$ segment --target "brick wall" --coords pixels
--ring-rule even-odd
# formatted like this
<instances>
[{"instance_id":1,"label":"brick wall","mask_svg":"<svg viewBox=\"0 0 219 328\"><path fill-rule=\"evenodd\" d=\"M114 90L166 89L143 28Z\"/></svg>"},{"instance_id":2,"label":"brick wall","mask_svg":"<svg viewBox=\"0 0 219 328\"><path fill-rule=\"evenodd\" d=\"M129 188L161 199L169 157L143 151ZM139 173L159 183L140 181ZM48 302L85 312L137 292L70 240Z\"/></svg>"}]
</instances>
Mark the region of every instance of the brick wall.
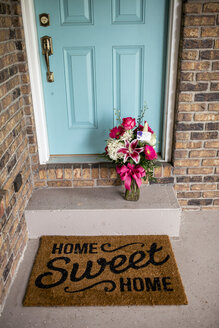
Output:
<instances>
[{"instance_id":1,"label":"brick wall","mask_svg":"<svg viewBox=\"0 0 219 328\"><path fill-rule=\"evenodd\" d=\"M21 10L19 1L6 0L0 2L0 310L13 278L27 241L27 232L24 215L24 209L30 197L32 190L31 169L29 155L26 121L28 118L24 113L30 113L30 98L29 94L30 92L25 53L24 35L22 27L22 23ZM23 182L18 192L15 192L14 181L18 174L21 174Z\"/></svg>"},{"instance_id":2,"label":"brick wall","mask_svg":"<svg viewBox=\"0 0 219 328\"><path fill-rule=\"evenodd\" d=\"M199 1L186 1L183 8L182 31L179 65L179 75L176 119L175 130L175 138L173 156L175 187L180 205L184 208L196 209L201 208L210 209L219 207L219 141L218 137L219 123L219 2Z\"/></svg>"},{"instance_id":3,"label":"brick wall","mask_svg":"<svg viewBox=\"0 0 219 328\"><path fill-rule=\"evenodd\" d=\"M68 187L72 188L81 187L92 187L111 186L120 185L122 181L118 177L115 168L115 166L110 163L101 163L97 164L62 164L56 165L50 164L46 165L42 165L37 168L34 173L34 188L51 187ZM173 183L175 178L171 177L172 168L171 164L165 163L159 167L154 170L154 176L157 177L157 183ZM144 185L146 183L143 181Z\"/></svg>"},{"instance_id":4,"label":"brick wall","mask_svg":"<svg viewBox=\"0 0 219 328\"><path fill-rule=\"evenodd\" d=\"M27 234L24 216L24 209L32 192L32 185L36 188L63 187L77 187L110 186L120 183L113 167L104 163L87 165L87 164L39 165L38 152L32 105L21 13L20 0L0 0L0 233L0 305L4 300L27 241ZM174 183L177 196L182 209L208 209L219 208L219 142L218 135L219 113L219 2L200 1L192 0L184 2L183 9L182 32L179 56L179 66L178 87L176 103L176 113L172 163L164 163L154 171L154 175L157 179L157 183ZM15 193L13 180L20 173L22 177L23 183L19 191Z\"/></svg>"},{"instance_id":5,"label":"brick wall","mask_svg":"<svg viewBox=\"0 0 219 328\"><path fill-rule=\"evenodd\" d=\"M200 1L193 0L184 2L183 7L182 29L179 56L179 67L178 86L176 104L175 125L172 163L164 163L154 171L154 175L157 179L157 183L173 183L180 204L183 209L208 209L219 208L219 160L218 156L219 148L218 130L219 124L219 91L219 2ZM38 166L38 158L36 154L32 154L32 161L34 165L34 187L87 187L116 185L120 183L115 172L111 165L102 164L90 165L67 164L59 165L46 165Z\"/></svg>"},{"instance_id":6,"label":"brick wall","mask_svg":"<svg viewBox=\"0 0 219 328\"><path fill-rule=\"evenodd\" d=\"M218 206L218 113L218 91L219 72L218 67L218 20L218 3L212 3L208 1L186 1L183 10L181 46L180 50L178 94L176 108L175 140L173 148L173 166L166 164L156 169L154 174L158 179L158 183L175 183L175 187L180 204L184 208L214 207ZM37 143L33 119L28 75L24 74L22 78L24 85L22 91L26 93L25 100L25 108L27 131L30 147L31 162L35 188L44 187L70 187L114 185L119 183L114 170L110 165L101 164L91 165L39 165L37 150ZM23 64L23 71L27 67ZM22 51L19 56L24 56Z\"/></svg>"}]
</instances>

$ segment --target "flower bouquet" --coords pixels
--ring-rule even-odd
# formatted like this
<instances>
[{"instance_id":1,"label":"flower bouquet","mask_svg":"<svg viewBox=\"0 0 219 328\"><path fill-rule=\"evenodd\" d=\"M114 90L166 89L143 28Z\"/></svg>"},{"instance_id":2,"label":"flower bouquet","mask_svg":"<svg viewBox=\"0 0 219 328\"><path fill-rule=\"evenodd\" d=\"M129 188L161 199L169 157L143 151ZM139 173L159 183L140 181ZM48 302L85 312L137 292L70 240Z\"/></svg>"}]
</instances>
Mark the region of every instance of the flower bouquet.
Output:
<instances>
[{"instance_id":1,"label":"flower bouquet","mask_svg":"<svg viewBox=\"0 0 219 328\"><path fill-rule=\"evenodd\" d=\"M107 147L106 145L104 156L116 164L116 170L121 179L124 183L126 191L125 196L125 200L138 200L140 193L140 187L142 183L142 177L146 182L147 178L149 181L153 180L153 169L156 165L157 154L155 150L156 140L156 136L154 132L145 120L144 126L140 124L143 116L138 119L138 123L137 126L135 118L129 117L119 119L120 123L118 127L117 126L111 129L109 135L110 138L107 141Z\"/></svg>"}]
</instances>

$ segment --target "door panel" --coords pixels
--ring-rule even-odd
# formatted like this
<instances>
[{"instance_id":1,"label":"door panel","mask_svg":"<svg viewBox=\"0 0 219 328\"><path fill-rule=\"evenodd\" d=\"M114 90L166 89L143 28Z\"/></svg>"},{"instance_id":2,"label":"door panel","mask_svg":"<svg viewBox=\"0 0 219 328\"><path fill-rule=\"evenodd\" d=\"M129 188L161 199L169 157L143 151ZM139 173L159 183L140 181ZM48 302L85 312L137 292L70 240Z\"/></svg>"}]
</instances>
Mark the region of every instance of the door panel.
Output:
<instances>
[{"instance_id":1,"label":"door panel","mask_svg":"<svg viewBox=\"0 0 219 328\"><path fill-rule=\"evenodd\" d=\"M144 47L142 46L128 46L126 47L113 47L113 84L114 104L114 108L118 108L125 109L125 115L137 117L140 109L142 105L142 97L143 75L144 67L143 69ZM123 110L122 110L121 114L124 115Z\"/></svg>"},{"instance_id":2,"label":"door panel","mask_svg":"<svg viewBox=\"0 0 219 328\"><path fill-rule=\"evenodd\" d=\"M118 24L125 23L125 24L130 23L136 23L134 24L140 23L144 23L145 2L144 0L112 0L112 21L114 24Z\"/></svg>"},{"instance_id":3,"label":"door panel","mask_svg":"<svg viewBox=\"0 0 219 328\"><path fill-rule=\"evenodd\" d=\"M69 121L68 128L97 128L96 109L96 101L95 92L96 88L94 76L94 47L85 47L77 48L71 47L73 48L64 48L64 57L65 79L67 101L68 117Z\"/></svg>"},{"instance_id":4,"label":"door panel","mask_svg":"<svg viewBox=\"0 0 219 328\"><path fill-rule=\"evenodd\" d=\"M92 0L60 0L60 6L61 24L64 25L87 24L85 25L94 23L93 22L93 7Z\"/></svg>"},{"instance_id":5,"label":"door panel","mask_svg":"<svg viewBox=\"0 0 219 328\"><path fill-rule=\"evenodd\" d=\"M47 35L52 36L54 53L50 58L51 69L54 73L54 83L48 83L46 79L46 66L44 56L40 54L50 152L52 154L90 154L103 153L109 130L116 124L113 108L120 109L122 117L129 116L137 117L140 110L146 100L149 108L145 116L158 135L159 147L161 149L164 85L166 53L166 41L168 14L168 0L43 0L35 0L35 5L38 36L40 46L40 37ZM50 26L44 27L39 25L39 17L40 13L50 13Z\"/></svg>"}]
</instances>

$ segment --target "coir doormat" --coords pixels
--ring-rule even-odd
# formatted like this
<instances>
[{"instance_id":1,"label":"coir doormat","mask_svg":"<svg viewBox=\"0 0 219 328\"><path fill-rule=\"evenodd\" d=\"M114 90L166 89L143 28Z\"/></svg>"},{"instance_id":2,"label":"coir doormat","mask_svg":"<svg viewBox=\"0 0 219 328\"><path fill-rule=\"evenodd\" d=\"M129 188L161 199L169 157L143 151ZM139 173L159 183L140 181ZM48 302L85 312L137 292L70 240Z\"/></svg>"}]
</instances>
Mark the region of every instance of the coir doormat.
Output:
<instances>
[{"instance_id":1,"label":"coir doormat","mask_svg":"<svg viewBox=\"0 0 219 328\"><path fill-rule=\"evenodd\" d=\"M32 271L23 304L27 306L92 306L123 305L174 305L187 304L187 300L168 236L159 236L47 236L41 237L39 248Z\"/></svg>"}]
</instances>

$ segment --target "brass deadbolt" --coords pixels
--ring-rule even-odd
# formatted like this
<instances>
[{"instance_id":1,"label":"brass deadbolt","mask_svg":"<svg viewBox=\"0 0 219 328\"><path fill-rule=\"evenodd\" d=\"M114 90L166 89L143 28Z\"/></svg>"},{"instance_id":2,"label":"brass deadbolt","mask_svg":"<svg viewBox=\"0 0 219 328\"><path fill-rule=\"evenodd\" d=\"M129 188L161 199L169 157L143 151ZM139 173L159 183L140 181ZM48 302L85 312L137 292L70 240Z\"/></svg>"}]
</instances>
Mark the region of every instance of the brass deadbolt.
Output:
<instances>
[{"instance_id":1,"label":"brass deadbolt","mask_svg":"<svg viewBox=\"0 0 219 328\"><path fill-rule=\"evenodd\" d=\"M50 25L50 18L49 14L45 13L43 13L39 15L40 25L41 26L42 26L46 27Z\"/></svg>"}]
</instances>

